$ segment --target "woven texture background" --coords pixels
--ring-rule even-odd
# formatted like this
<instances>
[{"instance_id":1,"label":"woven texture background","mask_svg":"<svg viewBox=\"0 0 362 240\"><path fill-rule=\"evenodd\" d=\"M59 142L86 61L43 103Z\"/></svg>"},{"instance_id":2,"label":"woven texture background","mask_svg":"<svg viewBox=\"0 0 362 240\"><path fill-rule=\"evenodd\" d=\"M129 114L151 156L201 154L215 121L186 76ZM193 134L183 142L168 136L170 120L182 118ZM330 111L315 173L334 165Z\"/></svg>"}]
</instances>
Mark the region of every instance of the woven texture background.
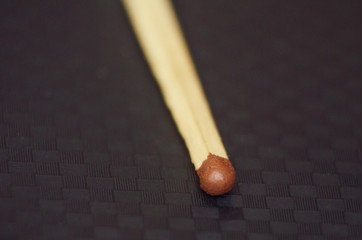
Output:
<instances>
[{"instance_id":1,"label":"woven texture background","mask_svg":"<svg viewBox=\"0 0 362 240\"><path fill-rule=\"evenodd\" d=\"M245 239L255 240L264 239L331 239L362 239L362 116L361 1L206 1L178 0L174 2L218 126L237 174L237 182L231 193L220 197L210 197L199 190L198 179L183 142L163 101L159 90L144 60L121 4L117 1L12 1L2 2L0 13L0 239L194 239L198 240Z\"/></svg>"}]
</instances>

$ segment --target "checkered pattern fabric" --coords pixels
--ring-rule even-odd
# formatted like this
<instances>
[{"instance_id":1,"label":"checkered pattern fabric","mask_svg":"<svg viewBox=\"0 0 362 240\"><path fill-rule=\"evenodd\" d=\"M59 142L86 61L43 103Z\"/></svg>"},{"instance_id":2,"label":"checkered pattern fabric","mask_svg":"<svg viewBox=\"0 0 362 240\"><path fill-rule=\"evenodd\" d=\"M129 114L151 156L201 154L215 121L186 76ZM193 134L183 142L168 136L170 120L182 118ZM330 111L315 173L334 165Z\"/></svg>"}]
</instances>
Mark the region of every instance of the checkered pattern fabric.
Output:
<instances>
[{"instance_id":1,"label":"checkered pattern fabric","mask_svg":"<svg viewBox=\"0 0 362 240\"><path fill-rule=\"evenodd\" d=\"M236 185L229 194L219 197L208 196L199 189L198 179L183 142L163 101L159 90L144 60L121 4L117 1L22 1L2 2L0 18L0 228L0 239L80 239L84 240L97 239L182 239L209 240L234 239L263 240L275 239L302 240L362 239L362 116L361 1L208 1L174 0L175 5L218 126L237 174Z\"/></svg>"}]
</instances>

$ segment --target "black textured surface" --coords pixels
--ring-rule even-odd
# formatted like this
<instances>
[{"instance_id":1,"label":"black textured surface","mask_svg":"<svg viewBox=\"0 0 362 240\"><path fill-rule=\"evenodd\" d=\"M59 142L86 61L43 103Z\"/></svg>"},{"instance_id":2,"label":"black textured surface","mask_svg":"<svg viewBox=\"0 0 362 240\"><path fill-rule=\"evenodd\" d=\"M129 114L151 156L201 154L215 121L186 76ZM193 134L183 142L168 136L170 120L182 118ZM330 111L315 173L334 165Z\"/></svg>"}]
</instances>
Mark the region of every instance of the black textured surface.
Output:
<instances>
[{"instance_id":1,"label":"black textured surface","mask_svg":"<svg viewBox=\"0 0 362 240\"><path fill-rule=\"evenodd\" d=\"M224 142L237 173L237 184L230 194L220 197L208 197L198 188L198 181L186 149L162 100L159 90L148 69L120 3L116 1L3 1L1 5L0 38L0 239L7 239L217 239L362 239L362 118L361 1L206 1L176 0L175 4Z\"/></svg>"}]
</instances>

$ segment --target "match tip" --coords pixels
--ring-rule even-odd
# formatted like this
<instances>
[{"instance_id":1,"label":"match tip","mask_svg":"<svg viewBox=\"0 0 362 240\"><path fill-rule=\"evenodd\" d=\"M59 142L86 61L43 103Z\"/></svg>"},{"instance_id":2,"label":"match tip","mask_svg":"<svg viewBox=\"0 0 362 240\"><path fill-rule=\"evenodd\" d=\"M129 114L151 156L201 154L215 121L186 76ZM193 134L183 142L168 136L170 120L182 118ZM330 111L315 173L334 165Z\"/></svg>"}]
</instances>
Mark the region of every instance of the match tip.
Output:
<instances>
[{"instance_id":1,"label":"match tip","mask_svg":"<svg viewBox=\"0 0 362 240\"><path fill-rule=\"evenodd\" d=\"M200 179L200 187L207 193L214 196L224 194L228 192L233 188L235 181L235 172L234 168L231 163L228 159L217 156L210 153L207 158L202 164L200 168L196 171Z\"/></svg>"}]
</instances>

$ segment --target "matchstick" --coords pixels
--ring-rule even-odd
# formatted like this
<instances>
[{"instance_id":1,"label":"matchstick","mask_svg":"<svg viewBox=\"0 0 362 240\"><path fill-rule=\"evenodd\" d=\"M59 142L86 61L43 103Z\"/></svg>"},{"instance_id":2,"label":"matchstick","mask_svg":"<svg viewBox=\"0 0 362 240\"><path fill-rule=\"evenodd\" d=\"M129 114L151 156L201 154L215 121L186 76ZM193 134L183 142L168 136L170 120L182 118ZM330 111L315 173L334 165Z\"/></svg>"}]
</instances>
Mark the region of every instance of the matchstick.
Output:
<instances>
[{"instance_id":1,"label":"matchstick","mask_svg":"<svg viewBox=\"0 0 362 240\"><path fill-rule=\"evenodd\" d=\"M235 171L228 157L210 110L209 106L196 71L174 11L172 6L169 0L123 0L124 5L149 65L160 87L165 101L182 136L189 151L190 156L200 179L200 187L206 192L211 195L221 195L230 191L234 185L235 179Z\"/></svg>"}]
</instances>

